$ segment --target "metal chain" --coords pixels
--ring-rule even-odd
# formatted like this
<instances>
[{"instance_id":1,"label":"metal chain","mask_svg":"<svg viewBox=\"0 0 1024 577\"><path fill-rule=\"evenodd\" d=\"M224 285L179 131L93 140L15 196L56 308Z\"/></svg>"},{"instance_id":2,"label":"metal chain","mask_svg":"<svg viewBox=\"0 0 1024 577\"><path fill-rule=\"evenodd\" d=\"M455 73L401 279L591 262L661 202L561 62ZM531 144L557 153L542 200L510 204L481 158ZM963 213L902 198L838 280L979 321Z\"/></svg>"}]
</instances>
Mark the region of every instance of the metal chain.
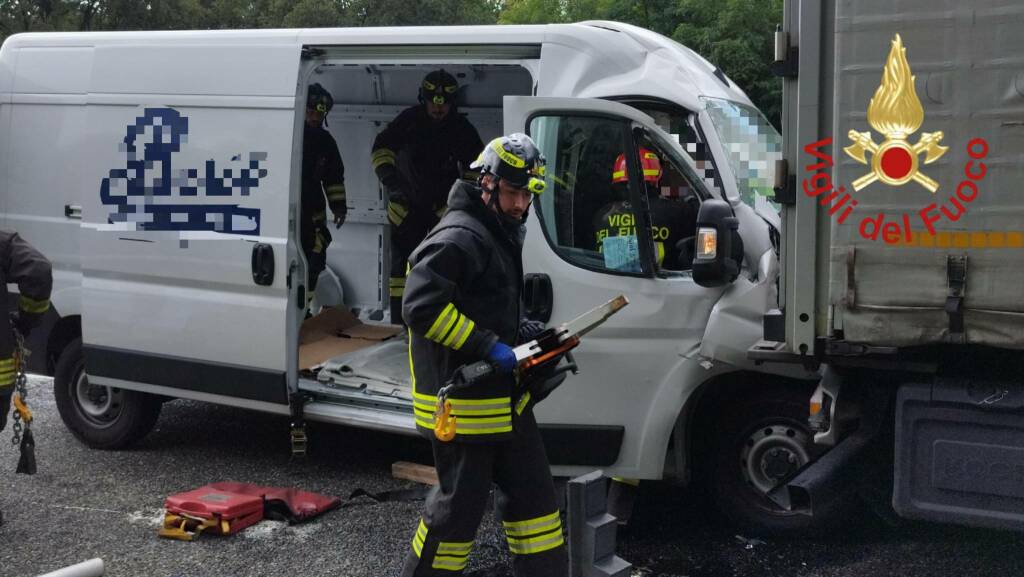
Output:
<instances>
[{"instance_id":1,"label":"metal chain","mask_svg":"<svg viewBox=\"0 0 1024 577\"><path fill-rule=\"evenodd\" d=\"M16 372L14 393L20 396L22 402L27 405L27 376L25 370L30 352L25 346L24 338L19 331L13 330L16 342L15 360ZM17 446L20 444L22 431L30 429L31 423L26 423L22 424L21 413L17 410L13 410L13 423L12 428L13 432L12 445Z\"/></svg>"}]
</instances>

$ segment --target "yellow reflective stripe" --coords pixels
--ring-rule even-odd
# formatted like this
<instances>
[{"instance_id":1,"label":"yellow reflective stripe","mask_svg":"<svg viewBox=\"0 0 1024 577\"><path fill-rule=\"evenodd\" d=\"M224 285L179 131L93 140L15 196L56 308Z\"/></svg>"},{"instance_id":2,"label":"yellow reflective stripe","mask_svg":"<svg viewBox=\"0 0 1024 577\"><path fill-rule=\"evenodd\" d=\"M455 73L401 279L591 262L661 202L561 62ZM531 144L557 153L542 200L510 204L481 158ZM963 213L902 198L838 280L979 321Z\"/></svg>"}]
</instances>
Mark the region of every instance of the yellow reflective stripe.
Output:
<instances>
[{"instance_id":1,"label":"yellow reflective stripe","mask_svg":"<svg viewBox=\"0 0 1024 577\"><path fill-rule=\"evenodd\" d=\"M433 340L442 324L447 321L450 315L454 316L458 314L453 304L449 303L442 311L425 335L426 338Z\"/></svg>"},{"instance_id":2,"label":"yellow reflective stripe","mask_svg":"<svg viewBox=\"0 0 1024 577\"><path fill-rule=\"evenodd\" d=\"M432 568L434 569L454 571L460 571L465 568L469 557L449 557L436 555L432 563Z\"/></svg>"},{"instance_id":3,"label":"yellow reflective stripe","mask_svg":"<svg viewBox=\"0 0 1024 577\"><path fill-rule=\"evenodd\" d=\"M510 551L514 554L524 555L527 554L537 554L560 546L564 544L564 538L560 530L559 532L553 535L547 535L539 537L527 539L518 539L514 541L511 537L508 539Z\"/></svg>"},{"instance_id":4,"label":"yellow reflective stripe","mask_svg":"<svg viewBox=\"0 0 1024 577\"><path fill-rule=\"evenodd\" d=\"M408 208L404 205L400 203L396 202L389 201L388 206L389 211L393 211L399 216L403 218L408 214Z\"/></svg>"},{"instance_id":5,"label":"yellow reflective stripe","mask_svg":"<svg viewBox=\"0 0 1024 577\"><path fill-rule=\"evenodd\" d=\"M460 555L468 555L471 551L474 541L468 542L440 542L437 551L438 554Z\"/></svg>"},{"instance_id":6,"label":"yellow reflective stripe","mask_svg":"<svg viewBox=\"0 0 1024 577\"><path fill-rule=\"evenodd\" d=\"M507 425L494 427L464 423L463 418L460 418L457 425L456 436L479 435L510 433L513 429L510 421ZM432 417L429 420L418 415L415 420L417 425L426 429L433 430L435 423Z\"/></svg>"},{"instance_id":7,"label":"yellow reflective stripe","mask_svg":"<svg viewBox=\"0 0 1024 577\"><path fill-rule=\"evenodd\" d=\"M637 487L639 486L640 482L638 479L627 478L617 477L612 477L612 481Z\"/></svg>"},{"instance_id":8,"label":"yellow reflective stripe","mask_svg":"<svg viewBox=\"0 0 1024 577\"><path fill-rule=\"evenodd\" d=\"M503 403L507 405L510 403L510 397L500 397L496 398L474 399L452 398L448 399L453 403L453 407L457 405L462 406L474 406L478 408L482 406L491 405L497 405ZM414 399L430 403L432 407L437 401L437 396L420 393L414 391L413 395Z\"/></svg>"},{"instance_id":9,"label":"yellow reflective stripe","mask_svg":"<svg viewBox=\"0 0 1024 577\"><path fill-rule=\"evenodd\" d=\"M412 334L411 328L407 332L407 347L409 362L409 366L411 381L411 386L414 396L416 395L416 379L413 360L411 352ZM436 396L434 401L436 404Z\"/></svg>"},{"instance_id":10,"label":"yellow reflective stripe","mask_svg":"<svg viewBox=\"0 0 1024 577\"><path fill-rule=\"evenodd\" d=\"M39 300L32 299L20 294L18 304L19 309L25 312L38 314L45 312L49 309L50 305L49 299Z\"/></svg>"},{"instance_id":11,"label":"yellow reflective stripe","mask_svg":"<svg viewBox=\"0 0 1024 577\"><path fill-rule=\"evenodd\" d=\"M340 200L345 200L346 196L346 190L344 185L339 184L337 185L332 185L327 187L326 190L328 201L333 202Z\"/></svg>"},{"instance_id":12,"label":"yellow reflective stripe","mask_svg":"<svg viewBox=\"0 0 1024 577\"><path fill-rule=\"evenodd\" d=\"M462 314L453 308L453 312L449 319L442 329L439 330L432 340L441 344L443 339L448 335L454 325L462 319L464 318Z\"/></svg>"},{"instance_id":13,"label":"yellow reflective stripe","mask_svg":"<svg viewBox=\"0 0 1024 577\"><path fill-rule=\"evenodd\" d=\"M13 380L9 382L0 382L0 388L2 388L13 387L14 383Z\"/></svg>"},{"instance_id":14,"label":"yellow reflective stripe","mask_svg":"<svg viewBox=\"0 0 1024 577\"><path fill-rule=\"evenodd\" d=\"M481 435L505 433L510 433L513 429L511 423L506 426L487 428L465 424L465 425L460 420L457 426L457 435L463 436L470 435Z\"/></svg>"},{"instance_id":15,"label":"yellow reflective stripe","mask_svg":"<svg viewBox=\"0 0 1024 577\"><path fill-rule=\"evenodd\" d=\"M6 366L14 366L15 362L15 358L8 358L4 359L0 359L0 368L2 368Z\"/></svg>"},{"instance_id":16,"label":"yellow reflective stripe","mask_svg":"<svg viewBox=\"0 0 1024 577\"><path fill-rule=\"evenodd\" d=\"M405 214L402 213L396 210L396 205L389 203L388 208L388 220L391 224L396 226L401 225L405 218Z\"/></svg>"},{"instance_id":17,"label":"yellow reflective stripe","mask_svg":"<svg viewBox=\"0 0 1024 577\"><path fill-rule=\"evenodd\" d=\"M475 327L475 321L469 320L468 324L465 328L464 332L460 338L454 343L453 348L456 350L460 350L465 343L468 338L473 331Z\"/></svg>"},{"instance_id":18,"label":"yellow reflective stripe","mask_svg":"<svg viewBox=\"0 0 1024 577\"><path fill-rule=\"evenodd\" d=\"M625 171L614 171L612 177L613 175L613 180L616 179L625 178Z\"/></svg>"},{"instance_id":19,"label":"yellow reflective stripe","mask_svg":"<svg viewBox=\"0 0 1024 577\"><path fill-rule=\"evenodd\" d=\"M406 277L390 277L389 284L389 294L393 297L400 296L404 296L404 290L406 282Z\"/></svg>"},{"instance_id":20,"label":"yellow reflective stripe","mask_svg":"<svg viewBox=\"0 0 1024 577\"><path fill-rule=\"evenodd\" d=\"M665 255L665 249L663 241L655 241L656 255L656 262L660 265L663 263Z\"/></svg>"},{"instance_id":21,"label":"yellow reflective stripe","mask_svg":"<svg viewBox=\"0 0 1024 577\"><path fill-rule=\"evenodd\" d=\"M526 166L526 161L507 151L501 146L501 136L491 141L490 146L504 162L516 168L522 168Z\"/></svg>"},{"instance_id":22,"label":"yellow reflective stripe","mask_svg":"<svg viewBox=\"0 0 1024 577\"><path fill-rule=\"evenodd\" d=\"M462 177L466 180L476 180L480 175L480 173L476 171L464 171Z\"/></svg>"},{"instance_id":23,"label":"yellow reflective stripe","mask_svg":"<svg viewBox=\"0 0 1024 577\"><path fill-rule=\"evenodd\" d=\"M412 542L412 547L417 557L420 557L423 545L427 535L428 530L424 522L421 517L417 531Z\"/></svg>"},{"instance_id":24,"label":"yellow reflective stripe","mask_svg":"<svg viewBox=\"0 0 1024 577\"><path fill-rule=\"evenodd\" d=\"M515 409L517 415L521 415L529 401L531 397L529 391L526 391L520 398L516 405Z\"/></svg>"},{"instance_id":25,"label":"yellow reflective stripe","mask_svg":"<svg viewBox=\"0 0 1024 577\"><path fill-rule=\"evenodd\" d=\"M643 172L644 176L657 176L661 173L659 169L644 169Z\"/></svg>"},{"instance_id":26,"label":"yellow reflective stripe","mask_svg":"<svg viewBox=\"0 0 1024 577\"><path fill-rule=\"evenodd\" d=\"M540 532L541 528L550 525L552 521L557 522L554 524L560 526L560 512L557 510L550 514L535 518L518 521L503 521L503 525L508 535L519 536ZM550 530L550 526L549 528L544 530Z\"/></svg>"},{"instance_id":27,"label":"yellow reflective stripe","mask_svg":"<svg viewBox=\"0 0 1024 577\"><path fill-rule=\"evenodd\" d=\"M458 320L450 331L446 331L445 335L446 335L442 343L444 346L451 347L457 338L472 321L468 319L460 312Z\"/></svg>"},{"instance_id":28,"label":"yellow reflective stripe","mask_svg":"<svg viewBox=\"0 0 1024 577\"><path fill-rule=\"evenodd\" d=\"M396 162L396 155L394 151L386 148L381 148L372 152L371 156L372 166L375 169L385 164L390 164L394 165Z\"/></svg>"}]
</instances>

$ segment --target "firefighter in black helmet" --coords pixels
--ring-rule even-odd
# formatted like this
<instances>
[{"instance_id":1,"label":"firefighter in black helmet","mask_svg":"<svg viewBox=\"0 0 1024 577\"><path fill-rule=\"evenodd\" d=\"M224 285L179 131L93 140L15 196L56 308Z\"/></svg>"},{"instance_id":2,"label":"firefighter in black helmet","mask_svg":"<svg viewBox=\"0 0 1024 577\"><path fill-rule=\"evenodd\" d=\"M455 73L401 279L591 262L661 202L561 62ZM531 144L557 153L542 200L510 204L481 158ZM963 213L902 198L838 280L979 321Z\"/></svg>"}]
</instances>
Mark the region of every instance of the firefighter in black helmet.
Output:
<instances>
[{"instance_id":1,"label":"firefighter in black helmet","mask_svg":"<svg viewBox=\"0 0 1024 577\"><path fill-rule=\"evenodd\" d=\"M445 215L409 257L410 267L403 303L404 318L408 326L416 428L431 440L439 483L427 499L425 511L416 529L402 576L460 575L464 569L493 484L498 485L497 498L516 577L567 576L567 554L549 466L527 396L517 397L514 350L521 325L522 249L526 219L532 199L544 190L543 158L528 135L512 134L489 142L472 167L481 171L477 182L460 180L451 188ZM435 436L435 411L440 391L459 367L485 359L492 363L494 373L447 396L456 419L454 437L445 442Z\"/></svg>"},{"instance_id":2,"label":"firefighter in black helmet","mask_svg":"<svg viewBox=\"0 0 1024 577\"><path fill-rule=\"evenodd\" d=\"M402 111L374 140L371 156L372 165L387 194L391 241L391 275L389 282L392 323L401 322L401 300L405 285L405 274L408 256L437 222L446 205L448 191L455 179L476 176L464 173L482 147L481 139L472 124L457 111L458 84L455 77L442 69L431 72L422 80L418 95L420 104Z\"/></svg>"},{"instance_id":3,"label":"firefighter in black helmet","mask_svg":"<svg viewBox=\"0 0 1024 577\"><path fill-rule=\"evenodd\" d=\"M326 223L326 207L330 206L336 229L342 225L347 214L346 195L344 180L344 166L335 140L323 126L327 116L333 105L333 97L318 82L308 88L305 117L300 222L300 235L301 245L308 264L307 305L313 296L319 275L326 268L326 250L332 239Z\"/></svg>"}]
</instances>

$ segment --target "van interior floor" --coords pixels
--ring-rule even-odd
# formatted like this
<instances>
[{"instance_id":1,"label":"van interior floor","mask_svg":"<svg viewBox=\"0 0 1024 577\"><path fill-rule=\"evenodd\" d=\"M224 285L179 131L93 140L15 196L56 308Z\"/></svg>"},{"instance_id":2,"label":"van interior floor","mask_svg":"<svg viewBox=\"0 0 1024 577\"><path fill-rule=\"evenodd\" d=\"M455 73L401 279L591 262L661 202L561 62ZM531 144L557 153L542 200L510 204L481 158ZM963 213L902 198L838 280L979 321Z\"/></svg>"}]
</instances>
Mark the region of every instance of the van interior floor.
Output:
<instances>
[{"instance_id":1,"label":"van interior floor","mask_svg":"<svg viewBox=\"0 0 1024 577\"><path fill-rule=\"evenodd\" d=\"M305 320L300 330L299 351L300 388L316 394L331 397L386 397L411 402L412 398L407 347L402 326L365 324L345 308L325 308L318 315Z\"/></svg>"}]
</instances>

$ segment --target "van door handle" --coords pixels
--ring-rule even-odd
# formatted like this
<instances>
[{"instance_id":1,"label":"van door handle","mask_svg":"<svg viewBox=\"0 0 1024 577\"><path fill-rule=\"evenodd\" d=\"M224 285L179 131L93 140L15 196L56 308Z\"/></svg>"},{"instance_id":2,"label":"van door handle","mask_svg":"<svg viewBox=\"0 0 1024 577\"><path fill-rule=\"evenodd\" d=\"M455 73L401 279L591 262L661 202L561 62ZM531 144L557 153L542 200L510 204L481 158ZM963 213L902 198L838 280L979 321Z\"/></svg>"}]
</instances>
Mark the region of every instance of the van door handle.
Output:
<instances>
[{"instance_id":1,"label":"van door handle","mask_svg":"<svg viewBox=\"0 0 1024 577\"><path fill-rule=\"evenodd\" d=\"M274 255L272 246L264 243L259 243L253 246L252 255L252 273L254 282L259 285L269 286L273 283L274 273Z\"/></svg>"},{"instance_id":2,"label":"van door handle","mask_svg":"<svg viewBox=\"0 0 1024 577\"><path fill-rule=\"evenodd\" d=\"M81 205L77 205L65 204L64 209L64 217L71 219L82 219L82 209Z\"/></svg>"},{"instance_id":3,"label":"van door handle","mask_svg":"<svg viewBox=\"0 0 1024 577\"><path fill-rule=\"evenodd\" d=\"M547 274L539 273L528 273L524 279L524 293L523 298L526 318L546 323L550 320L553 306L553 290L550 278Z\"/></svg>"}]
</instances>

